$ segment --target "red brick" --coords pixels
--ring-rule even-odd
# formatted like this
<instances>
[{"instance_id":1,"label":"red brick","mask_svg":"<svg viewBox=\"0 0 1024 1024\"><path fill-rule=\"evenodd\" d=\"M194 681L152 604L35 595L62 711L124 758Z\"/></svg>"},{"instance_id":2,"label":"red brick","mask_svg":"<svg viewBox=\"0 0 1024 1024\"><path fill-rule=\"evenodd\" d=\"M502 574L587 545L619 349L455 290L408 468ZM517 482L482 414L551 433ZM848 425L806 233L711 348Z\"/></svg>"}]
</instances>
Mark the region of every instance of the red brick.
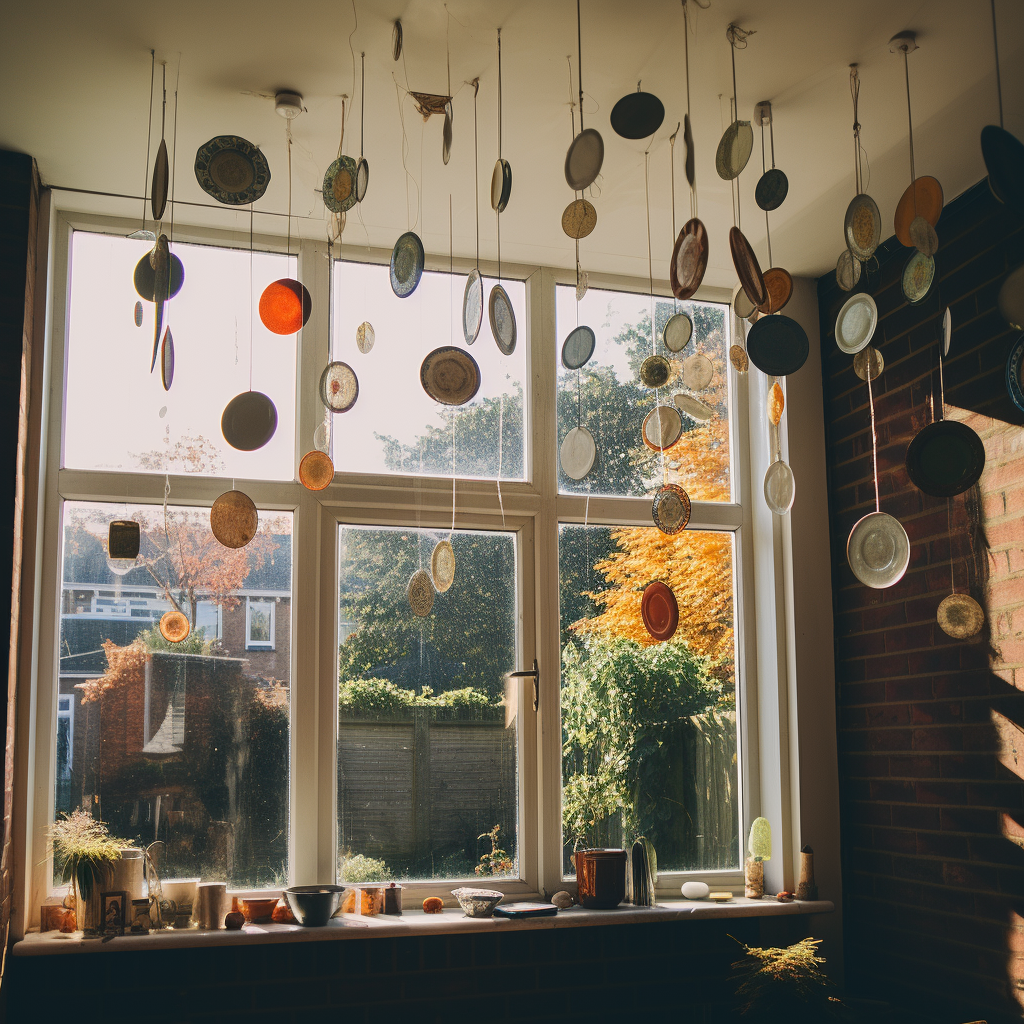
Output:
<instances>
[{"instance_id":1,"label":"red brick","mask_svg":"<svg viewBox=\"0 0 1024 1024\"><path fill-rule=\"evenodd\" d=\"M913 747L914 751L923 750L938 751L963 749L962 732L959 727L944 727L916 728L913 734Z\"/></svg>"},{"instance_id":2,"label":"red brick","mask_svg":"<svg viewBox=\"0 0 1024 1024\"><path fill-rule=\"evenodd\" d=\"M961 721L963 716L963 705L958 702L933 702L931 703L917 703L912 706L911 711L914 724L942 724L953 723Z\"/></svg>"}]
</instances>

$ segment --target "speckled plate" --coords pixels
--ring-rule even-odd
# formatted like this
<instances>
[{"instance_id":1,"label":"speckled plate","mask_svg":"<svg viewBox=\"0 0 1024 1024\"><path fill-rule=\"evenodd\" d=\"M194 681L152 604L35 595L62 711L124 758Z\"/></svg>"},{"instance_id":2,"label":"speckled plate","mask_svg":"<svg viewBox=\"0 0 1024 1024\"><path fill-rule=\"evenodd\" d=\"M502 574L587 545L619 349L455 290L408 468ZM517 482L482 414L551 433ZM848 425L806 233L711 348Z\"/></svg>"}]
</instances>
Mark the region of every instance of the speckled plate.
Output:
<instances>
[{"instance_id":1,"label":"speckled plate","mask_svg":"<svg viewBox=\"0 0 1024 1024\"><path fill-rule=\"evenodd\" d=\"M359 200L358 186L359 182L358 167L355 160L348 156L341 156L331 163L323 179L322 194L325 206L331 213L343 213L353 208Z\"/></svg>"},{"instance_id":2,"label":"speckled plate","mask_svg":"<svg viewBox=\"0 0 1024 1024\"><path fill-rule=\"evenodd\" d=\"M205 192L224 205L241 206L257 201L264 195L271 180L271 173L266 158L257 147L243 138L230 135L216 136L199 148L196 155L194 169L198 183Z\"/></svg>"},{"instance_id":3,"label":"speckled plate","mask_svg":"<svg viewBox=\"0 0 1024 1024\"><path fill-rule=\"evenodd\" d=\"M915 251L906 264L902 276L902 291L908 302L912 304L918 304L926 298L930 290L936 275L936 266L934 257Z\"/></svg>"},{"instance_id":4,"label":"speckled plate","mask_svg":"<svg viewBox=\"0 0 1024 1024\"><path fill-rule=\"evenodd\" d=\"M596 344L596 337L594 331L588 326L580 325L572 330L564 341L561 352L561 362L566 369L573 370L579 369L587 363L593 355Z\"/></svg>"},{"instance_id":5,"label":"speckled plate","mask_svg":"<svg viewBox=\"0 0 1024 1024\"><path fill-rule=\"evenodd\" d=\"M414 292L422 277L425 259L423 244L417 234L410 231L401 235L395 243L390 262L390 280L393 291L400 298L406 298Z\"/></svg>"},{"instance_id":6,"label":"speckled plate","mask_svg":"<svg viewBox=\"0 0 1024 1024\"><path fill-rule=\"evenodd\" d=\"M848 206L845 217L844 227L848 248L852 254L862 260L870 257L877 248L880 240L881 226L881 216L877 205L873 199L864 192L854 197Z\"/></svg>"},{"instance_id":7,"label":"speckled plate","mask_svg":"<svg viewBox=\"0 0 1024 1024\"><path fill-rule=\"evenodd\" d=\"M691 509L690 497L683 488L674 484L668 484L661 487L655 494L652 505L652 516L654 524L665 534L672 535L684 529L689 521Z\"/></svg>"},{"instance_id":8,"label":"speckled plate","mask_svg":"<svg viewBox=\"0 0 1024 1024\"><path fill-rule=\"evenodd\" d=\"M437 402L450 406L461 406L472 400L479 389L481 380L479 366L468 352L453 346L442 346L429 353L421 365L420 378L424 391Z\"/></svg>"}]
</instances>

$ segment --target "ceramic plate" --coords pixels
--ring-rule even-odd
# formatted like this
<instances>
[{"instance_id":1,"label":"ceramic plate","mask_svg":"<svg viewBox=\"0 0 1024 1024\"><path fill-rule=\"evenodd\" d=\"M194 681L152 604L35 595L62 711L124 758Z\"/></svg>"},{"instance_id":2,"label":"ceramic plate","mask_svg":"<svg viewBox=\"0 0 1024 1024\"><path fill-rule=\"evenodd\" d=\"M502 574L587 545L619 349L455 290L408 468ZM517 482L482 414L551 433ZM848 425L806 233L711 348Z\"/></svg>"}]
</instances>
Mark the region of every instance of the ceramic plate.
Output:
<instances>
[{"instance_id":1,"label":"ceramic plate","mask_svg":"<svg viewBox=\"0 0 1024 1024\"><path fill-rule=\"evenodd\" d=\"M746 320L755 312L756 308L747 296L742 284L737 284L734 288L732 299L732 306L734 314L741 320Z\"/></svg>"},{"instance_id":2,"label":"ceramic plate","mask_svg":"<svg viewBox=\"0 0 1024 1024\"><path fill-rule=\"evenodd\" d=\"M685 175L688 183L692 190L695 186L695 150L689 115L685 113L683 123L685 154Z\"/></svg>"},{"instance_id":3,"label":"ceramic plate","mask_svg":"<svg viewBox=\"0 0 1024 1024\"><path fill-rule=\"evenodd\" d=\"M483 284L481 275L475 267L468 275L464 295L462 315L464 338L468 345L472 345L477 339L482 322L483 302Z\"/></svg>"},{"instance_id":4,"label":"ceramic plate","mask_svg":"<svg viewBox=\"0 0 1024 1024\"><path fill-rule=\"evenodd\" d=\"M978 602L968 595L955 593L947 596L939 605L936 617L941 629L948 635L956 639L965 639L975 636L983 627L985 620L984 612Z\"/></svg>"},{"instance_id":5,"label":"ceramic plate","mask_svg":"<svg viewBox=\"0 0 1024 1024\"><path fill-rule=\"evenodd\" d=\"M1016 339L1011 349L1006 365L1006 384L1008 392L1015 405L1024 412L1024 380L1022 380L1022 369L1024 369L1024 334Z\"/></svg>"},{"instance_id":6,"label":"ceramic plate","mask_svg":"<svg viewBox=\"0 0 1024 1024\"><path fill-rule=\"evenodd\" d=\"M762 308L766 305L767 294L762 273L755 255L748 241L738 228L732 227L729 233L730 248L735 269L740 282L750 301L755 307Z\"/></svg>"},{"instance_id":7,"label":"ceramic plate","mask_svg":"<svg viewBox=\"0 0 1024 1024\"><path fill-rule=\"evenodd\" d=\"M400 298L406 298L414 292L422 276L424 265L424 251L422 243L418 235L410 231L401 235L396 242L391 256L390 267L390 280L393 291Z\"/></svg>"},{"instance_id":8,"label":"ceramic plate","mask_svg":"<svg viewBox=\"0 0 1024 1024\"><path fill-rule=\"evenodd\" d=\"M443 126L442 151L442 158L444 166L449 163L453 138L453 118L451 101L445 105L445 114Z\"/></svg>"},{"instance_id":9,"label":"ceramic plate","mask_svg":"<svg viewBox=\"0 0 1024 1024\"><path fill-rule=\"evenodd\" d=\"M965 424L954 420L940 420L927 425L913 438L907 450L906 467L911 481L923 492L935 497L952 497L964 492L979 480L985 465L985 451L983 443L975 431Z\"/></svg>"},{"instance_id":10,"label":"ceramic plate","mask_svg":"<svg viewBox=\"0 0 1024 1024\"><path fill-rule=\"evenodd\" d=\"M358 398L359 390L358 378L350 366L344 362L334 361L327 365L322 373L319 384L320 397L325 407L335 413L345 412L352 408Z\"/></svg>"},{"instance_id":11,"label":"ceramic plate","mask_svg":"<svg viewBox=\"0 0 1024 1024\"><path fill-rule=\"evenodd\" d=\"M704 423L710 420L714 411L710 405L694 396L681 393L673 396L673 402L678 409L697 423Z\"/></svg>"},{"instance_id":12,"label":"ceramic plate","mask_svg":"<svg viewBox=\"0 0 1024 1024\"><path fill-rule=\"evenodd\" d=\"M368 186L369 172L368 162L364 157L360 157L356 170L356 186L355 190L357 202L361 202L365 197Z\"/></svg>"},{"instance_id":13,"label":"ceramic plate","mask_svg":"<svg viewBox=\"0 0 1024 1024\"><path fill-rule=\"evenodd\" d=\"M766 313L776 313L781 311L792 297L793 284L792 277L784 268L773 267L764 272L763 277L768 299L766 306L761 312Z\"/></svg>"},{"instance_id":14,"label":"ceramic plate","mask_svg":"<svg viewBox=\"0 0 1024 1024\"><path fill-rule=\"evenodd\" d=\"M303 456L299 465L299 479L303 486L312 491L320 491L324 489L332 482L335 472L335 468L328 454L315 448Z\"/></svg>"},{"instance_id":15,"label":"ceramic plate","mask_svg":"<svg viewBox=\"0 0 1024 1024\"><path fill-rule=\"evenodd\" d=\"M472 400L479 389L481 380L478 364L468 352L453 346L444 346L430 352L421 364L420 377L424 391L437 402L450 406L461 406Z\"/></svg>"},{"instance_id":16,"label":"ceramic plate","mask_svg":"<svg viewBox=\"0 0 1024 1024\"><path fill-rule=\"evenodd\" d=\"M894 228L899 241L905 246L910 247L914 244L910 234L910 226L916 216L921 216L932 226L936 226L943 207L943 193L939 181L931 176L922 176L906 188L896 208L894 219Z\"/></svg>"},{"instance_id":17,"label":"ceramic plate","mask_svg":"<svg viewBox=\"0 0 1024 1024\"><path fill-rule=\"evenodd\" d=\"M999 310L1004 319L1010 327L1016 330L1024 330L1024 263L1010 272L1000 288L997 301Z\"/></svg>"},{"instance_id":18,"label":"ceramic plate","mask_svg":"<svg viewBox=\"0 0 1024 1024\"><path fill-rule=\"evenodd\" d=\"M874 512L865 516L855 524L848 539L847 550L848 561L852 571L860 582L874 589L885 589L897 583L903 576L909 564L910 552L909 539L904 528L893 516L883 512Z\"/></svg>"},{"instance_id":19,"label":"ceramic plate","mask_svg":"<svg viewBox=\"0 0 1024 1024\"><path fill-rule=\"evenodd\" d=\"M644 441L652 448L660 451L670 448L679 438L682 432L682 420L679 412L674 406L658 405L643 420L642 434Z\"/></svg>"},{"instance_id":20,"label":"ceramic plate","mask_svg":"<svg viewBox=\"0 0 1024 1024\"><path fill-rule=\"evenodd\" d=\"M435 591L431 578L425 570L420 569L413 574L409 581L407 589L407 598L413 614L421 618L429 615L433 605Z\"/></svg>"},{"instance_id":21,"label":"ceramic plate","mask_svg":"<svg viewBox=\"0 0 1024 1024\"><path fill-rule=\"evenodd\" d=\"M644 359L639 372L640 381L647 388L655 389L665 386L672 378L674 374L671 365L668 360L659 355L653 355Z\"/></svg>"},{"instance_id":22,"label":"ceramic plate","mask_svg":"<svg viewBox=\"0 0 1024 1024\"><path fill-rule=\"evenodd\" d=\"M744 169L751 155L754 139L751 122L736 120L727 128L720 141L716 154L716 169L720 177L726 180L735 179Z\"/></svg>"},{"instance_id":23,"label":"ceramic plate","mask_svg":"<svg viewBox=\"0 0 1024 1024\"><path fill-rule=\"evenodd\" d=\"M141 301L136 301L134 309L134 322L136 327L141 327L143 322L143 313L144 313Z\"/></svg>"},{"instance_id":24,"label":"ceramic plate","mask_svg":"<svg viewBox=\"0 0 1024 1024\"><path fill-rule=\"evenodd\" d=\"M667 322L663 331L663 341L667 350L674 353L682 351L687 345L691 339L693 331L693 323L689 316L685 313L680 312L673 315Z\"/></svg>"},{"instance_id":25,"label":"ceramic plate","mask_svg":"<svg viewBox=\"0 0 1024 1024\"><path fill-rule=\"evenodd\" d=\"M375 341L375 330L369 322L365 321L357 327L356 338L357 347L361 353L368 354L373 348Z\"/></svg>"},{"instance_id":26,"label":"ceramic plate","mask_svg":"<svg viewBox=\"0 0 1024 1024\"><path fill-rule=\"evenodd\" d=\"M837 317L835 327L835 338L838 349L848 355L853 355L859 352L869 344L877 326L878 313L875 301L871 296L865 293L857 293L845 302Z\"/></svg>"},{"instance_id":27,"label":"ceramic plate","mask_svg":"<svg viewBox=\"0 0 1024 1024\"><path fill-rule=\"evenodd\" d=\"M787 177L783 171L777 168L773 168L766 171L760 178L755 187L755 201L759 208L765 211L773 211L779 208L787 197L789 185Z\"/></svg>"},{"instance_id":28,"label":"ceramic plate","mask_svg":"<svg viewBox=\"0 0 1024 1024\"><path fill-rule=\"evenodd\" d=\"M677 630L679 615L678 604L672 590L662 581L653 581L645 587L641 600L641 615L645 628L654 639L661 642L669 640Z\"/></svg>"},{"instance_id":29,"label":"ceramic plate","mask_svg":"<svg viewBox=\"0 0 1024 1024\"><path fill-rule=\"evenodd\" d=\"M215 137L199 148L196 155L194 169L197 180L204 191L222 204L236 206L247 205L258 200L264 195L271 180L271 174L266 158L258 148L243 138L229 135Z\"/></svg>"},{"instance_id":30,"label":"ceramic plate","mask_svg":"<svg viewBox=\"0 0 1024 1024\"><path fill-rule=\"evenodd\" d=\"M568 432L560 447L560 463L567 476L575 480L580 480L587 476L594 464L596 457L596 445L593 435L586 427L578 426Z\"/></svg>"},{"instance_id":31,"label":"ceramic plate","mask_svg":"<svg viewBox=\"0 0 1024 1024\"><path fill-rule=\"evenodd\" d=\"M952 326L951 311L948 306L944 312L942 321L943 343L943 355L948 356L950 349L952 334Z\"/></svg>"},{"instance_id":32,"label":"ceramic plate","mask_svg":"<svg viewBox=\"0 0 1024 1024\"><path fill-rule=\"evenodd\" d=\"M169 169L167 149L165 140L161 139L153 171L151 191L151 203L154 222L159 222L162 218L166 204L169 175Z\"/></svg>"},{"instance_id":33,"label":"ceramic plate","mask_svg":"<svg viewBox=\"0 0 1024 1024\"><path fill-rule=\"evenodd\" d=\"M579 239L586 237L595 229L597 221L597 212L595 208L588 200L580 198L575 200L568 205L562 213L561 224L564 233L570 238Z\"/></svg>"},{"instance_id":34,"label":"ceramic plate","mask_svg":"<svg viewBox=\"0 0 1024 1024\"><path fill-rule=\"evenodd\" d=\"M341 156L331 163L324 176L322 188L323 201L327 209L333 213L343 213L353 208L358 200L358 169L355 160L348 156Z\"/></svg>"},{"instance_id":35,"label":"ceramic plate","mask_svg":"<svg viewBox=\"0 0 1024 1024\"><path fill-rule=\"evenodd\" d=\"M772 463L766 472L763 484L764 496L768 507L775 515L786 515L791 509L795 499L795 479L791 469L784 461L779 460Z\"/></svg>"},{"instance_id":36,"label":"ceramic plate","mask_svg":"<svg viewBox=\"0 0 1024 1024\"><path fill-rule=\"evenodd\" d=\"M939 245L937 233L934 228L924 217L918 216L910 223L909 234L913 245L919 252L930 256L936 253Z\"/></svg>"},{"instance_id":37,"label":"ceramic plate","mask_svg":"<svg viewBox=\"0 0 1024 1024\"><path fill-rule=\"evenodd\" d=\"M881 216L877 205L873 199L864 192L853 198L847 208L844 225L846 239L848 247L852 254L861 260L869 258L877 248L880 241L881 225Z\"/></svg>"},{"instance_id":38,"label":"ceramic plate","mask_svg":"<svg viewBox=\"0 0 1024 1024\"><path fill-rule=\"evenodd\" d=\"M561 362L566 369L573 370L579 369L589 361L593 354L596 344L596 338L592 329L582 325L573 329L566 338L563 344L561 352Z\"/></svg>"},{"instance_id":39,"label":"ceramic plate","mask_svg":"<svg viewBox=\"0 0 1024 1024\"><path fill-rule=\"evenodd\" d=\"M710 384L713 377L714 369L712 360L702 353L694 353L682 362L681 378L685 387L692 391L704 391Z\"/></svg>"},{"instance_id":40,"label":"ceramic plate","mask_svg":"<svg viewBox=\"0 0 1024 1024\"><path fill-rule=\"evenodd\" d=\"M689 521L691 509L690 499L686 491L678 485L668 484L663 486L656 492L652 505L652 517L655 525L665 534L672 535L684 529Z\"/></svg>"},{"instance_id":41,"label":"ceramic plate","mask_svg":"<svg viewBox=\"0 0 1024 1024\"><path fill-rule=\"evenodd\" d=\"M856 286L860 279L862 271L862 265L860 259L847 247L840 255L837 261L835 274L837 283L842 290L850 291Z\"/></svg>"},{"instance_id":42,"label":"ceramic plate","mask_svg":"<svg viewBox=\"0 0 1024 1024\"><path fill-rule=\"evenodd\" d=\"M223 493L214 501L210 513L210 521L211 531L219 543L231 549L238 549L248 544L255 535L259 525L257 509L251 498L242 491L233 490Z\"/></svg>"},{"instance_id":43,"label":"ceramic plate","mask_svg":"<svg viewBox=\"0 0 1024 1024\"><path fill-rule=\"evenodd\" d=\"M232 447L242 451L254 451L268 443L276 431L278 417L275 405L267 395L254 391L247 391L235 396L224 409L221 422L222 432L225 439Z\"/></svg>"},{"instance_id":44,"label":"ceramic plate","mask_svg":"<svg viewBox=\"0 0 1024 1024\"><path fill-rule=\"evenodd\" d=\"M492 175L490 195L492 208L499 214L503 212L507 206L510 196L512 184L512 173L510 163L503 158L499 158L495 165Z\"/></svg>"},{"instance_id":45,"label":"ceramic plate","mask_svg":"<svg viewBox=\"0 0 1024 1024\"><path fill-rule=\"evenodd\" d=\"M879 377L884 370L884 359L880 351L873 346L868 345L854 356L853 364L854 372L860 379L865 381L869 379L873 381Z\"/></svg>"},{"instance_id":46,"label":"ceramic plate","mask_svg":"<svg viewBox=\"0 0 1024 1024\"><path fill-rule=\"evenodd\" d=\"M190 626L187 617L178 610L170 610L163 615L159 621L159 629L164 639L171 643L179 643L186 639L190 632Z\"/></svg>"},{"instance_id":47,"label":"ceramic plate","mask_svg":"<svg viewBox=\"0 0 1024 1024\"><path fill-rule=\"evenodd\" d=\"M747 339L747 353L750 360L761 371L771 376L785 376L794 373L802 367L809 354L809 343L806 333L799 323L783 314L760 318L750 329Z\"/></svg>"},{"instance_id":48,"label":"ceramic plate","mask_svg":"<svg viewBox=\"0 0 1024 1024\"><path fill-rule=\"evenodd\" d=\"M451 587L454 581L456 564L452 544L446 539L439 542L434 548L431 558L431 573L434 589L439 593L444 593Z\"/></svg>"},{"instance_id":49,"label":"ceramic plate","mask_svg":"<svg viewBox=\"0 0 1024 1024\"><path fill-rule=\"evenodd\" d=\"M904 296L910 304L918 304L926 298L930 290L935 277L936 269L934 257L915 251L908 261L904 269L902 277L902 288Z\"/></svg>"},{"instance_id":50,"label":"ceramic plate","mask_svg":"<svg viewBox=\"0 0 1024 1024\"><path fill-rule=\"evenodd\" d=\"M604 155L604 143L600 133L589 127L577 135L568 149L564 165L565 178L570 188L576 191L582 191L590 186L600 173Z\"/></svg>"},{"instance_id":51,"label":"ceramic plate","mask_svg":"<svg viewBox=\"0 0 1024 1024\"><path fill-rule=\"evenodd\" d=\"M682 300L689 299L696 292L703 280L708 260L708 242L706 228L699 219L693 218L684 225L677 238L670 263L670 284L675 297Z\"/></svg>"},{"instance_id":52,"label":"ceramic plate","mask_svg":"<svg viewBox=\"0 0 1024 1024\"><path fill-rule=\"evenodd\" d=\"M489 320L492 333L497 346L504 356L510 355L514 352L517 341L517 328L515 316L510 300L504 288L499 284L492 288L489 298Z\"/></svg>"},{"instance_id":53,"label":"ceramic plate","mask_svg":"<svg viewBox=\"0 0 1024 1024\"><path fill-rule=\"evenodd\" d=\"M623 97L615 104L611 112L610 121L613 130L621 137L632 140L644 139L654 134L664 121L665 109L661 100L651 93L642 92L638 90Z\"/></svg>"},{"instance_id":54,"label":"ceramic plate","mask_svg":"<svg viewBox=\"0 0 1024 1024\"><path fill-rule=\"evenodd\" d=\"M165 328L161 352L161 373L162 385L165 391L169 391L172 385L175 365L173 339L169 328Z\"/></svg>"}]
</instances>

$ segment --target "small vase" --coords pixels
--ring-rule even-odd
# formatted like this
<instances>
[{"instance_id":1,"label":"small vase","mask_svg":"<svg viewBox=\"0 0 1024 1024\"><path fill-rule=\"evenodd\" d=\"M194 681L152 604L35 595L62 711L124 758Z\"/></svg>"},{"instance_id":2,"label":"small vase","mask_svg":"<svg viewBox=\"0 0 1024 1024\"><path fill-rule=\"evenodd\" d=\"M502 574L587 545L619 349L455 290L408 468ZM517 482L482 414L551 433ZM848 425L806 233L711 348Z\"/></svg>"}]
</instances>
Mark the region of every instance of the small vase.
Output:
<instances>
[{"instance_id":1,"label":"small vase","mask_svg":"<svg viewBox=\"0 0 1024 1024\"><path fill-rule=\"evenodd\" d=\"M764 868L763 861L747 858L745 865L745 897L758 900L764 896Z\"/></svg>"},{"instance_id":2,"label":"small vase","mask_svg":"<svg viewBox=\"0 0 1024 1024\"><path fill-rule=\"evenodd\" d=\"M88 899L84 899L76 884L76 910L77 922L85 937L97 937L104 932L104 924L102 912L102 892L112 891L113 869L111 865L105 864L95 870L91 892Z\"/></svg>"}]
</instances>

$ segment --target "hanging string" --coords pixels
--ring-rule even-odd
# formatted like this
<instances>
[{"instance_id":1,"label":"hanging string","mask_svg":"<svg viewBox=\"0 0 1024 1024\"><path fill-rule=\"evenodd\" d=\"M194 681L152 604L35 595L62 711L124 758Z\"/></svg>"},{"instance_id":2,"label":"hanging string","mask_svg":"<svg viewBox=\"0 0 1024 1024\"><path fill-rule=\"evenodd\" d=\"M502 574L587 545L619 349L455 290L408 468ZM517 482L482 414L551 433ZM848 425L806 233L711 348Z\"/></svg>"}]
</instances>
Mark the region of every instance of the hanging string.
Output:
<instances>
[{"instance_id":1,"label":"hanging string","mask_svg":"<svg viewBox=\"0 0 1024 1024\"><path fill-rule=\"evenodd\" d=\"M677 236L676 225L675 177L674 168L674 147L679 128L679 124L670 137L670 169L671 191L672 229L672 238L674 242Z\"/></svg>"},{"instance_id":2,"label":"hanging string","mask_svg":"<svg viewBox=\"0 0 1024 1024\"><path fill-rule=\"evenodd\" d=\"M452 204L452 196L450 193L449 198L449 253L450 257L449 262L450 298L449 310L450 332L450 343L454 342L454 279L453 256L453 227Z\"/></svg>"},{"instance_id":3,"label":"hanging string","mask_svg":"<svg viewBox=\"0 0 1024 1024\"><path fill-rule=\"evenodd\" d=\"M582 60L581 31L581 17L580 0L577 0L577 17L578 39L578 74L579 96L580 122L580 130L582 134L584 129L583 110Z\"/></svg>"},{"instance_id":4,"label":"hanging string","mask_svg":"<svg viewBox=\"0 0 1024 1024\"><path fill-rule=\"evenodd\" d=\"M645 192L646 214L647 240L649 272L649 286L651 326L652 355L656 353L656 345L654 329L653 267L650 220L649 177L649 147L645 154Z\"/></svg>"},{"instance_id":5,"label":"hanging string","mask_svg":"<svg viewBox=\"0 0 1024 1024\"><path fill-rule=\"evenodd\" d=\"M456 445L455 441L456 433L456 419L457 407L452 406L452 484L453 488L452 507L452 523L449 537L449 541L454 533L456 513L456 475L455 471L456 457Z\"/></svg>"},{"instance_id":6,"label":"hanging string","mask_svg":"<svg viewBox=\"0 0 1024 1024\"><path fill-rule=\"evenodd\" d=\"M162 61L162 108L161 131L162 142L165 137L166 109L166 61ZM160 223L162 226L162 215L161 213Z\"/></svg>"},{"instance_id":7,"label":"hanging string","mask_svg":"<svg viewBox=\"0 0 1024 1024\"><path fill-rule=\"evenodd\" d=\"M909 77L908 47L904 44L901 48L904 57L908 115L910 159L911 179L911 185L916 179L914 153L913 131L911 107L911 101ZM915 190L915 214L916 212L916 188Z\"/></svg>"},{"instance_id":8,"label":"hanging string","mask_svg":"<svg viewBox=\"0 0 1024 1024\"><path fill-rule=\"evenodd\" d=\"M250 344L249 377L249 391L252 391L253 338L253 316L252 311L254 295L254 291L253 278L254 274L253 265L254 258L253 253L253 203L250 203L250 261L249 272L250 282L249 323Z\"/></svg>"},{"instance_id":9,"label":"hanging string","mask_svg":"<svg viewBox=\"0 0 1024 1024\"><path fill-rule=\"evenodd\" d=\"M499 397L499 422L498 426L499 444L499 456L497 480L497 491L499 506L501 512L503 529L505 529L506 523L500 486L502 474L503 432L503 404L504 392Z\"/></svg>"},{"instance_id":10,"label":"hanging string","mask_svg":"<svg viewBox=\"0 0 1024 1024\"><path fill-rule=\"evenodd\" d=\"M501 159L502 147L502 81L500 27L497 31L498 79L498 139L499 159ZM500 221L500 211L496 211L496 216L498 280L500 286L501 280Z\"/></svg>"},{"instance_id":11,"label":"hanging string","mask_svg":"<svg viewBox=\"0 0 1024 1024\"><path fill-rule=\"evenodd\" d=\"M1001 79L999 62L998 39L996 27L996 17L995 0L990 0L992 19L993 38L995 59L996 80L1000 127L1004 128L1002 95L1001 88Z\"/></svg>"},{"instance_id":12,"label":"hanging string","mask_svg":"<svg viewBox=\"0 0 1024 1024\"><path fill-rule=\"evenodd\" d=\"M880 512L880 507L879 484L877 462L877 438L871 376L870 371L867 375L867 384L869 395L869 401L872 447L873 481L874 483L876 512Z\"/></svg>"},{"instance_id":13,"label":"hanging string","mask_svg":"<svg viewBox=\"0 0 1024 1024\"><path fill-rule=\"evenodd\" d=\"M861 166L860 133L861 126L858 117L860 81L857 63L855 63L850 65L850 87L853 104L853 135L855 162L855 188L858 196L863 192L863 180Z\"/></svg>"},{"instance_id":14,"label":"hanging string","mask_svg":"<svg viewBox=\"0 0 1024 1024\"><path fill-rule=\"evenodd\" d=\"M290 242L291 226L292 204L292 133L291 120L286 118L286 132L287 148L288 170L288 191L287 224L287 232L286 255L290 257Z\"/></svg>"},{"instance_id":15,"label":"hanging string","mask_svg":"<svg viewBox=\"0 0 1024 1024\"><path fill-rule=\"evenodd\" d=\"M690 100L690 86L688 52L688 11L687 0L682 1L684 21L684 59L686 90L687 123L692 134L692 124ZM690 188L690 197L691 219L696 219L698 215L697 208L697 197L695 185L696 173L694 169L694 183Z\"/></svg>"},{"instance_id":16,"label":"hanging string","mask_svg":"<svg viewBox=\"0 0 1024 1024\"><path fill-rule=\"evenodd\" d=\"M174 202L176 167L176 146L178 99L178 89L180 81L180 52L179 54L176 75L174 98L174 115L172 129L171 184L170 221L170 238L174 239L174 224L175 206Z\"/></svg>"},{"instance_id":17,"label":"hanging string","mask_svg":"<svg viewBox=\"0 0 1024 1024\"><path fill-rule=\"evenodd\" d=\"M155 50L151 50L151 83L149 109L146 164L144 175L144 186L142 192L142 208L143 212L142 223L142 229L144 232L147 218L146 212L147 208L147 191L149 187L149 164L151 153L152 123L152 115L155 85Z\"/></svg>"},{"instance_id":18,"label":"hanging string","mask_svg":"<svg viewBox=\"0 0 1024 1024\"><path fill-rule=\"evenodd\" d=\"M768 261L769 268L773 266L772 251L770 237L769 214L768 210L765 210L766 234ZM764 126L762 121L761 128L762 169L764 175L766 172L765 148L764 143ZM774 167L774 155L773 157L773 169Z\"/></svg>"},{"instance_id":19,"label":"hanging string","mask_svg":"<svg viewBox=\"0 0 1024 1024\"><path fill-rule=\"evenodd\" d=\"M360 98L361 103L360 122L360 158L362 158L364 153L364 134L365 112L365 51L360 54L361 60L361 75Z\"/></svg>"},{"instance_id":20,"label":"hanging string","mask_svg":"<svg viewBox=\"0 0 1024 1024\"><path fill-rule=\"evenodd\" d=\"M479 215L479 178L478 155L478 124L477 101L479 86L479 77L473 80L474 92L474 188L475 210L475 222L476 268L479 273L480 248Z\"/></svg>"}]
</instances>

